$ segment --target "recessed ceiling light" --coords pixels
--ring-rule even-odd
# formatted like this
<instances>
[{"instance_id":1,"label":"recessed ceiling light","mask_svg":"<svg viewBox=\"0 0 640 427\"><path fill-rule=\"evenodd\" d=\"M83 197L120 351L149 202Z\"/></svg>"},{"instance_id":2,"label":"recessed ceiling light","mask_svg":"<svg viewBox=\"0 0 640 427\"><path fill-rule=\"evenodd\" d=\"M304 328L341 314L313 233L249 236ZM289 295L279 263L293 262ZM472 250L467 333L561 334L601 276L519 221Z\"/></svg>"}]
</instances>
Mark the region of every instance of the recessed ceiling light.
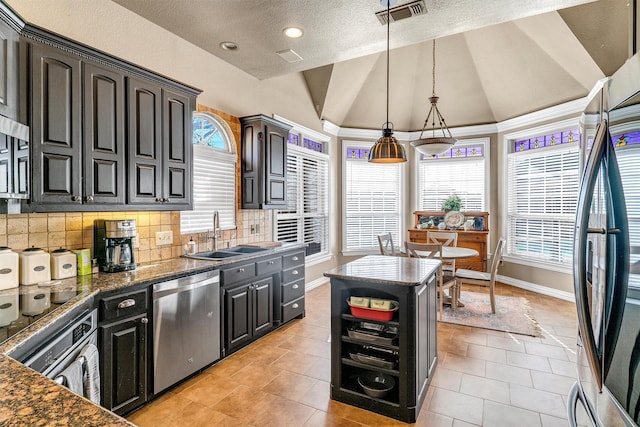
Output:
<instances>
[{"instance_id":1,"label":"recessed ceiling light","mask_svg":"<svg viewBox=\"0 0 640 427\"><path fill-rule=\"evenodd\" d=\"M283 32L287 37L292 38L298 38L302 37L303 33L302 29L298 27L288 27L284 29L283 28Z\"/></svg>"},{"instance_id":2,"label":"recessed ceiling light","mask_svg":"<svg viewBox=\"0 0 640 427\"><path fill-rule=\"evenodd\" d=\"M218 45L223 49L229 51L233 51L238 49L238 45L236 43L229 41L226 41L222 42Z\"/></svg>"}]
</instances>

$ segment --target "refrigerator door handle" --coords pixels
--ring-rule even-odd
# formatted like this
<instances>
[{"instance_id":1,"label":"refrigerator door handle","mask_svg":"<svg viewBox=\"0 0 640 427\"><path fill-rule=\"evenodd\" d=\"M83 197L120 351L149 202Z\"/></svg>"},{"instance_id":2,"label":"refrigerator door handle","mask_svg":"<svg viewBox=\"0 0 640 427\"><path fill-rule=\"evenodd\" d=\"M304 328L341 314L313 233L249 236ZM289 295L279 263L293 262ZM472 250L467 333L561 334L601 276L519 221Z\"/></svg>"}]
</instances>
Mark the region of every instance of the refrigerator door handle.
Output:
<instances>
[{"instance_id":1,"label":"refrigerator door handle","mask_svg":"<svg viewBox=\"0 0 640 427\"><path fill-rule=\"evenodd\" d=\"M587 271L587 235L589 231L589 217L595 186L599 176L599 172L602 166L601 161L605 151L608 138L608 123L604 119L598 126L582 178L578 200L576 218L574 257L574 286L578 319L579 332L582 339L584 351L595 378L598 389L601 390L603 381L602 374L602 368L593 328L591 315L589 307Z\"/></svg>"}]
</instances>

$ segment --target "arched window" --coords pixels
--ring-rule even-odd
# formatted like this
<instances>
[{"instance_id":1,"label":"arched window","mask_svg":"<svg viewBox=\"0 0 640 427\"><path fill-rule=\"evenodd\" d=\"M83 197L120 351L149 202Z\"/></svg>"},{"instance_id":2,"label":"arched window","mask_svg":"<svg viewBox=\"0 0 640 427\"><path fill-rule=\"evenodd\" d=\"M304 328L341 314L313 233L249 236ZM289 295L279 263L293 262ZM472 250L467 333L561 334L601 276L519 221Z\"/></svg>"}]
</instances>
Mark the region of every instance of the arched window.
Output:
<instances>
[{"instance_id":1,"label":"arched window","mask_svg":"<svg viewBox=\"0 0 640 427\"><path fill-rule=\"evenodd\" d=\"M197 232L204 232L213 228L213 212L217 210L220 214L220 229L235 229L236 185L236 164L237 160L235 139L231 130L225 121L217 115L207 112L198 112L193 114L193 211L181 211L181 234Z\"/></svg>"}]
</instances>

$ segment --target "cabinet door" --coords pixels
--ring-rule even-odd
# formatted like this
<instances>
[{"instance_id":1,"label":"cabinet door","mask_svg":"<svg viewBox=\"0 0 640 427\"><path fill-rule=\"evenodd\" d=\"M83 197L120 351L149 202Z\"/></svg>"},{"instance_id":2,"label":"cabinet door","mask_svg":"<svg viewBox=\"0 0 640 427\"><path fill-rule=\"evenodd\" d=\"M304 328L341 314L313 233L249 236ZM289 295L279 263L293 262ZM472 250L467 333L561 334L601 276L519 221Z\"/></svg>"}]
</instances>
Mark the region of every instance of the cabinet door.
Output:
<instances>
[{"instance_id":1,"label":"cabinet door","mask_svg":"<svg viewBox=\"0 0 640 427\"><path fill-rule=\"evenodd\" d=\"M102 405L118 414L123 414L145 403L147 399L148 380L147 357L147 320L145 315L139 317L127 319L100 327L101 351L101 361Z\"/></svg>"},{"instance_id":2,"label":"cabinet door","mask_svg":"<svg viewBox=\"0 0 640 427\"><path fill-rule=\"evenodd\" d=\"M85 63L83 73L84 101L83 105L84 123L83 143L84 153L84 196L83 203L88 204L125 204L125 122L124 103L125 95L124 76L118 72L90 63Z\"/></svg>"},{"instance_id":3,"label":"cabinet door","mask_svg":"<svg viewBox=\"0 0 640 427\"><path fill-rule=\"evenodd\" d=\"M0 114L8 117L14 119L18 118L18 46L18 36L17 32L4 22L0 20Z\"/></svg>"},{"instance_id":4,"label":"cabinet door","mask_svg":"<svg viewBox=\"0 0 640 427\"><path fill-rule=\"evenodd\" d=\"M241 147L242 151L241 155L242 161L242 207L245 209L258 209L260 205L260 186L259 174L261 173L259 144L262 142L261 125L260 121L243 124L242 131L242 142Z\"/></svg>"},{"instance_id":5,"label":"cabinet door","mask_svg":"<svg viewBox=\"0 0 640 427\"><path fill-rule=\"evenodd\" d=\"M27 198L29 194L29 144L27 141L17 138L13 138L13 175L14 183L13 190L14 194L20 195L20 198Z\"/></svg>"},{"instance_id":6,"label":"cabinet door","mask_svg":"<svg viewBox=\"0 0 640 427\"><path fill-rule=\"evenodd\" d=\"M240 347L252 337L252 328L251 292L250 285L248 284L226 291L225 296L226 332L226 347L227 353Z\"/></svg>"},{"instance_id":7,"label":"cabinet door","mask_svg":"<svg viewBox=\"0 0 640 427\"><path fill-rule=\"evenodd\" d=\"M252 335L256 335L266 333L273 325L273 307L272 303L273 299L273 281L272 277L268 277L251 285L253 301L253 314Z\"/></svg>"},{"instance_id":8,"label":"cabinet door","mask_svg":"<svg viewBox=\"0 0 640 427\"><path fill-rule=\"evenodd\" d=\"M32 201L39 204L64 203L81 203L81 146L80 109L81 103L80 58L62 53L57 49L33 43L31 47L31 140L33 166Z\"/></svg>"},{"instance_id":9,"label":"cabinet door","mask_svg":"<svg viewBox=\"0 0 640 427\"><path fill-rule=\"evenodd\" d=\"M129 127L128 136L129 152L128 177L128 204L162 204L162 159L161 90L158 85L133 78L128 78L128 123Z\"/></svg>"},{"instance_id":10,"label":"cabinet door","mask_svg":"<svg viewBox=\"0 0 640 427\"><path fill-rule=\"evenodd\" d=\"M12 149L12 137L5 134L0 134L0 193L11 193L13 190L13 172Z\"/></svg>"},{"instance_id":11,"label":"cabinet door","mask_svg":"<svg viewBox=\"0 0 640 427\"><path fill-rule=\"evenodd\" d=\"M190 98L164 89L162 93L163 117L163 198L163 204L191 204L192 183L191 176L192 152L192 128L191 119L193 106L191 105Z\"/></svg>"},{"instance_id":12,"label":"cabinet door","mask_svg":"<svg viewBox=\"0 0 640 427\"><path fill-rule=\"evenodd\" d=\"M288 131L268 124L265 128L265 204L271 207L286 206L286 177L287 155L287 147Z\"/></svg>"}]
</instances>

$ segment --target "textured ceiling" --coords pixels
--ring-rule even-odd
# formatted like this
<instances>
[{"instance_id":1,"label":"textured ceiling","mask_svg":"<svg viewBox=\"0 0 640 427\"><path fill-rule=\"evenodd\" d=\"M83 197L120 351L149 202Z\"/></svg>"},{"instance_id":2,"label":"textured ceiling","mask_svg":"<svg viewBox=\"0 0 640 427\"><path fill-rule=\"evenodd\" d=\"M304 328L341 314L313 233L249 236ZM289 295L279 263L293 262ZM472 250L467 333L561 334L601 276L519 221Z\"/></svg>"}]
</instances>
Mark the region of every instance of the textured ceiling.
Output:
<instances>
[{"instance_id":1,"label":"textured ceiling","mask_svg":"<svg viewBox=\"0 0 640 427\"><path fill-rule=\"evenodd\" d=\"M624 62L627 52L627 2L620 0L497 0L424 0L429 13L391 23L390 118L397 130L420 130L427 113L432 84L431 40L437 38L436 66L436 93L440 98L439 107L450 126L492 123L585 96L598 79L610 74ZM327 119L343 127L380 128L385 120L386 60L386 26L381 25L374 14L384 8L375 0L225 0L113 0L121 5L260 79L302 71L319 118ZM295 40L284 38L281 30L290 24L304 27L304 37ZM305 59L290 65L274 52L291 48ZM226 39L236 42L240 48L234 52L223 51L218 45Z\"/></svg>"}]
</instances>

